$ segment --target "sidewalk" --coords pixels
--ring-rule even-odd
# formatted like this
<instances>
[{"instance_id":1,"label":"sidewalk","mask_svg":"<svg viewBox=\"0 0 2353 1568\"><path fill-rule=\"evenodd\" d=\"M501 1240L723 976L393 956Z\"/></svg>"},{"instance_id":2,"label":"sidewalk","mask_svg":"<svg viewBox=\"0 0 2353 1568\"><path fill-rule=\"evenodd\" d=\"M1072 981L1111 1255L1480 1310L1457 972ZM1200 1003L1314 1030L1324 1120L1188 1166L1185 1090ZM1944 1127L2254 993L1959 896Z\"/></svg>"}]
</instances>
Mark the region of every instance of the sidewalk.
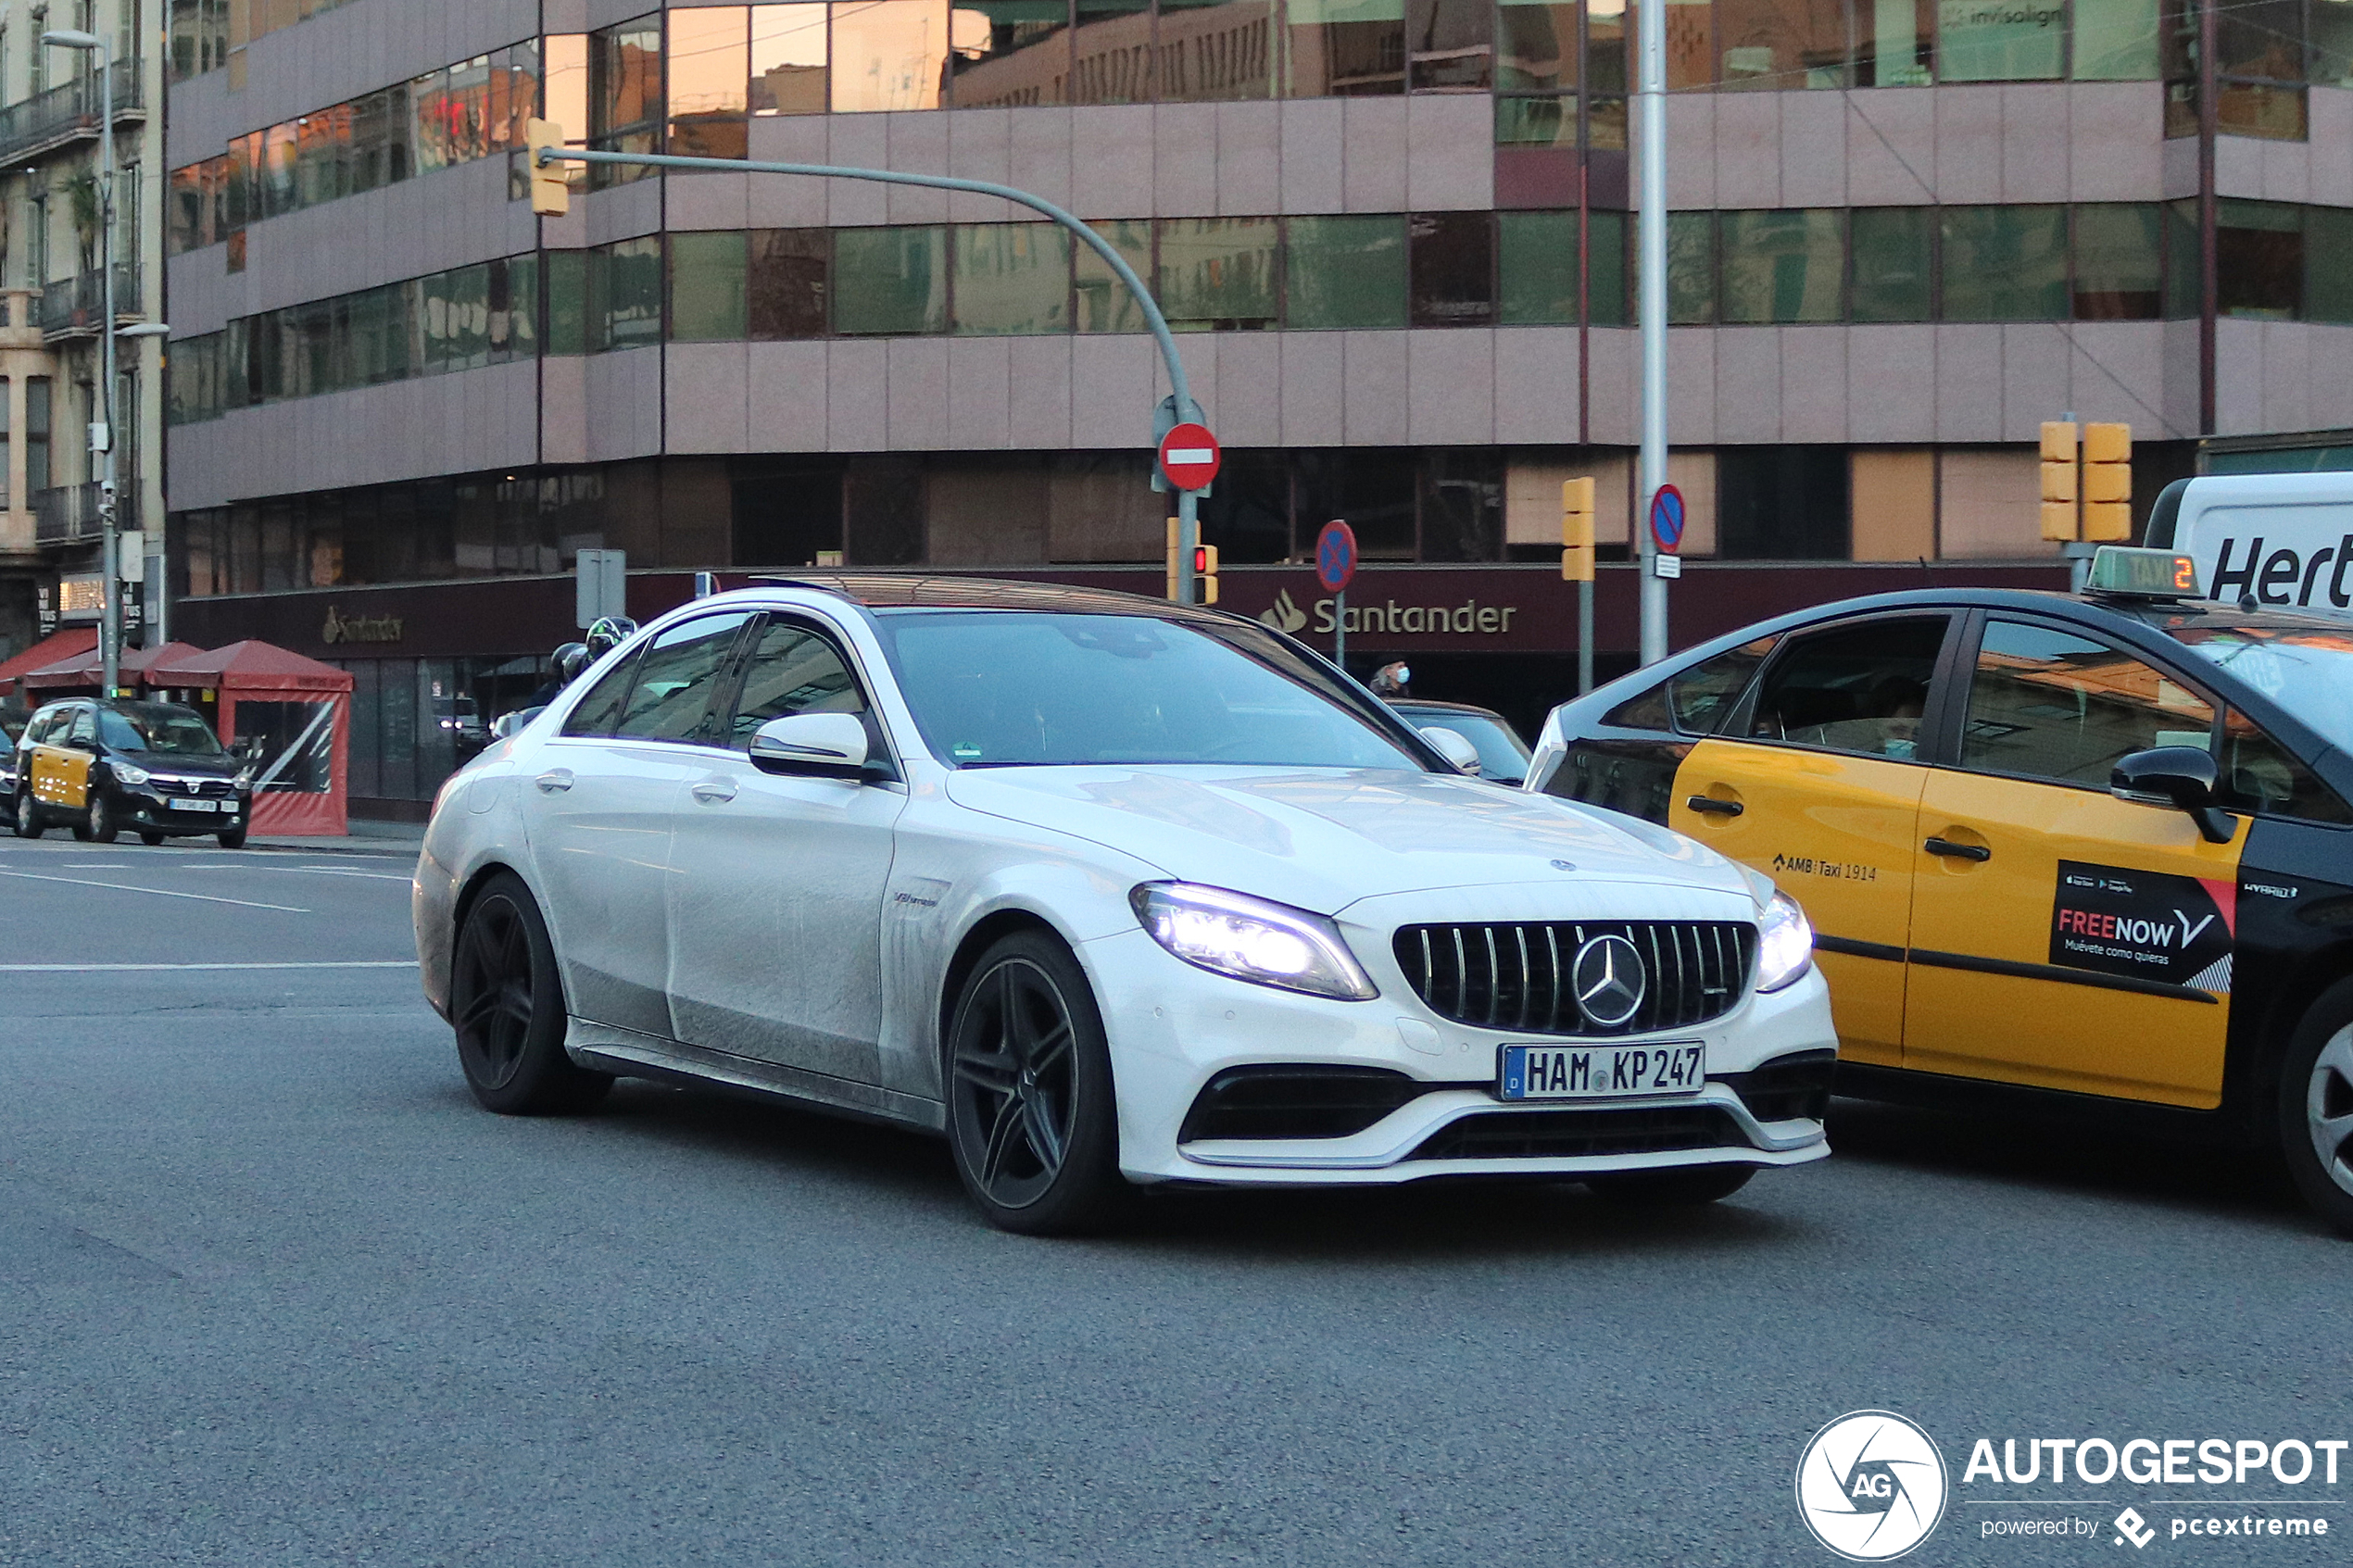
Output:
<instances>
[{"instance_id":1,"label":"sidewalk","mask_svg":"<svg viewBox=\"0 0 2353 1568\"><path fill-rule=\"evenodd\" d=\"M426 825L421 822L399 822L355 820L348 822L348 837L255 835L248 839L247 848L312 854L346 854L414 859L422 846Z\"/></svg>"}]
</instances>

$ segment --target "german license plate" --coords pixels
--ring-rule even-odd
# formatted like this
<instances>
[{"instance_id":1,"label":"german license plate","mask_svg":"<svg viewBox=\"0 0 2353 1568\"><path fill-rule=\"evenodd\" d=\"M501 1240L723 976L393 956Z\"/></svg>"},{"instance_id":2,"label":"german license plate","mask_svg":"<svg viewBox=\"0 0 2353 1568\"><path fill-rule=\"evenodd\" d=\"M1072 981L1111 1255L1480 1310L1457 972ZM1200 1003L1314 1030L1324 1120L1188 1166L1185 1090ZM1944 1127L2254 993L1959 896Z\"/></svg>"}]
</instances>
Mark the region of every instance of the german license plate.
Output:
<instances>
[{"instance_id":1,"label":"german license plate","mask_svg":"<svg viewBox=\"0 0 2353 1568\"><path fill-rule=\"evenodd\" d=\"M1648 1046L1564 1047L1508 1045L1500 1048L1498 1096L1504 1100L1580 1099L1649 1095L1698 1093L1706 1079L1705 1045L1697 1042L1672 1042Z\"/></svg>"},{"instance_id":2,"label":"german license plate","mask_svg":"<svg viewBox=\"0 0 2353 1568\"><path fill-rule=\"evenodd\" d=\"M213 812L223 808L221 804L208 799L190 798L172 802L174 809L187 811L201 812Z\"/></svg>"}]
</instances>

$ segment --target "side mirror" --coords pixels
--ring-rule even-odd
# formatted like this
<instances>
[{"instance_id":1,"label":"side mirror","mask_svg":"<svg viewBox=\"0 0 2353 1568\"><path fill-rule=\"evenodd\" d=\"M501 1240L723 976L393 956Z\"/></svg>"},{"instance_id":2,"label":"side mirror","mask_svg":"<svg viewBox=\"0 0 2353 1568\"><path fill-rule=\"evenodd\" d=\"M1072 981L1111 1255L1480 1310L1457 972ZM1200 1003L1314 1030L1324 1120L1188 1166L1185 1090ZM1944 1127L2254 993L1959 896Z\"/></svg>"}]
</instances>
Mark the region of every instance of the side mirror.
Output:
<instances>
[{"instance_id":1,"label":"side mirror","mask_svg":"<svg viewBox=\"0 0 2353 1568\"><path fill-rule=\"evenodd\" d=\"M1450 763L1462 772L1475 776L1480 773L1480 756L1475 744L1466 737L1453 730L1439 726L1426 726L1419 729L1418 734Z\"/></svg>"},{"instance_id":2,"label":"side mirror","mask_svg":"<svg viewBox=\"0 0 2353 1568\"><path fill-rule=\"evenodd\" d=\"M2113 767L2109 786L2111 795L2121 800L2174 808L2189 813L2208 842L2229 843L2235 834L2235 821L2212 803L2220 773L2211 753L2196 746L2161 746L2127 755Z\"/></svg>"},{"instance_id":3,"label":"side mirror","mask_svg":"<svg viewBox=\"0 0 2353 1568\"><path fill-rule=\"evenodd\" d=\"M748 750L752 764L764 772L781 775L826 777L855 781L862 776L869 751L864 723L852 714L828 712L790 715L767 721L752 737Z\"/></svg>"},{"instance_id":4,"label":"side mirror","mask_svg":"<svg viewBox=\"0 0 2353 1568\"><path fill-rule=\"evenodd\" d=\"M500 714L494 719L489 729L490 736L496 740L504 740L519 733L546 709L542 706L523 709Z\"/></svg>"}]
</instances>

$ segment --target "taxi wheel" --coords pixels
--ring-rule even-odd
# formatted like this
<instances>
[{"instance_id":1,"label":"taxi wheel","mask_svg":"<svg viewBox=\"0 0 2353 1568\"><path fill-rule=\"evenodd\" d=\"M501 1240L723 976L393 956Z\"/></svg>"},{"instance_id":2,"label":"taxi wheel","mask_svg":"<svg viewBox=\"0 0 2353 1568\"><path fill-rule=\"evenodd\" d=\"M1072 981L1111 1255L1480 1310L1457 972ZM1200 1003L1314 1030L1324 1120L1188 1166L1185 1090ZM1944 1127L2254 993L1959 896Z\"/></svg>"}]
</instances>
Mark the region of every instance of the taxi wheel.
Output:
<instances>
[{"instance_id":1,"label":"taxi wheel","mask_svg":"<svg viewBox=\"0 0 2353 1568\"><path fill-rule=\"evenodd\" d=\"M232 850L243 848L246 842L246 831L242 829L220 832L215 835L220 847Z\"/></svg>"},{"instance_id":2,"label":"taxi wheel","mask_svg":"<svg viewBox=\"0 0 2353 1568\"><path fill-rule=\"evenodd\" d=\"M963 986L949 1035L946 1068L950 1143L957 1172L975 1205L993 1225L1022 1235L1067 1235L1100 1229L1118 1218L1133 1190L1117 1171L1117 1114L1105 1032L1086 976L1062 942L1041 931L1011 934L988 949Z\"/></svg>"},{"instance_id":3,"label":"taxi wheel","mask_svg":"<svg viewBox=\"0 0 2353 1568\"><path fill-rule=\"evenodd\" d=\"M149 830L140 830L139 834L142 843L149 847L160 847L165 841L166 834Z\"/></svg>"},{"instance_id":4,"label":"taxi wheel","mask_svg":"<svg viewBox=\"0 0 2353 1568\"><path fill-rule=\"evenodd\" d=\"M104 791L94 788L91 792L84 823L76 829L76 836L83 841L108 844L115 842L120 832Z\"/></svg>"},{"instance_id":5,"label":"taxi wheel","mask_svg":"<svg viewBox=\"0 0 2353 1568\"><path fill-rule=\"evenodd\" d=\"M2278 1089L2280 1146L2293 1178L2309 1206L2340 1233L2353 1238L2353 980L2334 985L2308 1011L2290 1040Z\"/></svg>"},{"instance_id":6,"label":"taxi wheel","mask_svg":"<svg viewBox=\"0 0 2353 1568\"><path fill-rule=\"evenodd\" d=\"M1698 1205L1725 1199L1747 1185L1757 1168L1752 1166L1718 1164L1587 1177L1586 1185L1596 1197L1622 1206L1652 1208Z\"/></svg>"},{"instance_id":7,"label":"taxi wheel","mask_svg":"<svg viewBox=\"0 0 2353 1568\"><path fill-rule=\"evenodd\" d=\"M603 1098L613 1079L575 1066L563 1051L566 1009L551 941L533 897L519 878L504 872L493 879L473 902L458 935L451 972L450 1008L462 1070L472 1091L484 1108L504 1114L548 1114L585 1110Z\"/></svg>"},{"instance_id":8,"label":"taxi wheel","mask_svg":"<svg viewBox=\"0 0 2353 1568\"><path fill-rule=\"evenodd\" d=\"M27 839L40 839L45 832L45 824L42 822L38 807L30 790L19 793L17 797L14 817L14 830L17 836Z\"/></svg>"}]
</instances>

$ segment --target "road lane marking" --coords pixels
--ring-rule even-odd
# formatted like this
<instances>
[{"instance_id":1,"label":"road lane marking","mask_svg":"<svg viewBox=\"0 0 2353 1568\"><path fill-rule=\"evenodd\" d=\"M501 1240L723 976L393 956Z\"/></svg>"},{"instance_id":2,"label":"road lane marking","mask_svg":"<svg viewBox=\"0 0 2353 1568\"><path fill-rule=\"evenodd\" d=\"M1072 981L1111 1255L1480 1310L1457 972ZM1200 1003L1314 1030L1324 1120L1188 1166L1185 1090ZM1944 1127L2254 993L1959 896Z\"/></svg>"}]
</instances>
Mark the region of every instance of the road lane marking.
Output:
<instances>
[{"instance_id":1,"label":"road lane marking","mask_svg":"<svg viewBox=\"0 0 2353 1568\"><path fill-rule=\"evenodd\" d=\"M12 871L0 870L1 876L132 892L162 897L213 902L284 912L308 913L315 912L308 909L219 897L149 888L86 879L46 875Z\"/></svg>"},{"instance_id":2,"label":"road lane marking","mask_svg":"<svg viewBox=\"0 0 2353 1568\"><path fill-rule=\"evenodd\" d=\"M113 963L0 963L0 972L17 973L47 972L233 971L357 969L417 969L418 960L349 960L155 963L122 962Z\"/></svg>"},{"instance_id":3,"label":"road lane marking","mask_svg":"<svg viewBox=\"0 0 2353 1568\"><path fill-rule=\"evenodd\" d=\"M414 880L411 875L355 871L340 867L324 867L255 865L206 861L182 865L178 870L231 870L283 872L305 872L400 882L409 884Z\"/></svg>"}]
</instances>

